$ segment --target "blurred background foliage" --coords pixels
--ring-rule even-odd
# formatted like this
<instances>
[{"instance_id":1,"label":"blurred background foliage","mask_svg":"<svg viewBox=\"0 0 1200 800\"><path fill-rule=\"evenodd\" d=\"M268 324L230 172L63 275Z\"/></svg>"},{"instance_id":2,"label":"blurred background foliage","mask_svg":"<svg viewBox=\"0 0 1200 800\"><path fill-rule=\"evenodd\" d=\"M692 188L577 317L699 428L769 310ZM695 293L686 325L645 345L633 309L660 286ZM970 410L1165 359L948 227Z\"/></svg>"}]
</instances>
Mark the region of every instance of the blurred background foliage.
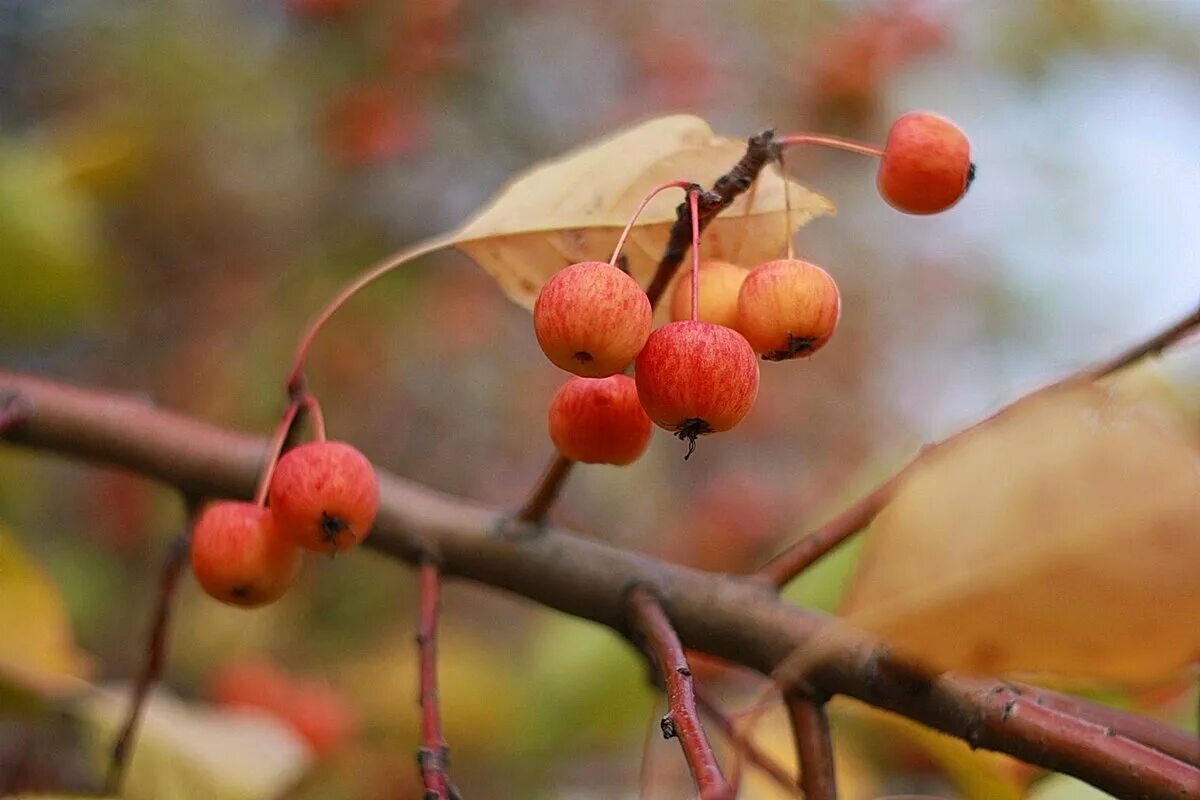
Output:
<instances>
[{"instance_id":1,"label":"blurred background foliage","mask_svg":"<svg viewBox=\"0 0 1200 800\"><path fill-rule=\"evenodd\" d=\"M1054 0L1038 3L883 2L447 0L77 0L67 3L0 0L0 365L137 393L220 424L266 433L279 415L287 361L304 320L350 275L403 244L456 226L518 170L635 120L672 110L700 113L722 134L814 130L879 141L898 112L929 107L955 119L971 136L980 176L963 204L934 219L902 218L876 198L872 165L845 153L803 152L788 159L795 177L836 201L840 214L802 230L798 250L837 277L845 303L841 332L814 361L766 370L760 402L737 432L707 440L686 465L678 442L662 434L634 467L580 469L555 517L602 540L708 569L743 570L862 491L927 439L948 432L1036 384L1131 341L1195 302L1200 241L1200 3ZM528 318L464 257L448 252L401 271L358 299L322 335L308 371L333 431L391 470L492 504L516 505L550 453L543 410L562 376L539 355ZM644 733L658 703L639 660L610 633L474 586L450 584L445 601L442 698L457 780L469 797L636 797ZM310 565L282 603L250 614L218 606L185 584L167 673L169 689L193 701L232 704L217 676L265 663L302 688L336 730L328 746L294 723L320 756L286 792L287 798L419 798L412 757L417 741L413 582L408 571L364 552ZM128 474L0 448L0 519L63 595L70 629L99 681L124 681L137 670L160 555L182 519L175 496ZM872 723L860 707L837 710L846 798L925 791L947 797L1016 797L1029 772ZM0 722L0 790L82 789L91 779L73 726L45 710ZM852 546L797 583L791 598L833 610L853 563ZM654 798L685 798L690 791L673 743L651 742L645 767ZM700 673L732 702L750 695L746 678L714 668ZM1040 789L1042 797L1089 797L1060 782ZM1179 701L1171 690L1142 704Z\"/></svg>"}]
</instances>

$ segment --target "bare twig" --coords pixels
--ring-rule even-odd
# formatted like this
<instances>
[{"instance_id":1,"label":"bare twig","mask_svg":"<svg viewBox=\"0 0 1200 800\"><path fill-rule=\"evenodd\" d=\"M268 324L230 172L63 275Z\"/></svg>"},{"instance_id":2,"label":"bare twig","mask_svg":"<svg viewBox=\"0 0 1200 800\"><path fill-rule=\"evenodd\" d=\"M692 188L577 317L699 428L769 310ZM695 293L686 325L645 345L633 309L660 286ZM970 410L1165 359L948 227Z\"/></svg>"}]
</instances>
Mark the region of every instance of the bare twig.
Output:
<instances>
[{"instance_id":1,"label":"bare twig","mask_svg":"<svg viewBox=\"0 0 1200 800\"><path fill-rule=\"evenodd\" d=\"M180 576L187 558L195 507L189 503L188 519L184 529L174 538L169 546L161 568L156 609L147 640L143 664L136 681L126 720L112 748L105 784L105 794L119 795L142 714L150 691L161 677L166 657L172 608Z\"/></svg>"},{"instance_id":2,"label":"bare twig","mask_svg":"<svg viewBox=\"0 0 1200 800\"><path fill-rule=\"evenodd\" d=\"M782 602L758 580L695 571L621 549L549 525L541 535L518 540L494 535L506 513L433 491L380 470L381 505L376 527L364 545L416 565L430 552L438 553L441 573L479 582L518 595L566 613L626 631L629 586L653 586L681 641L690 648L769 674L797 648L804 649L834 623L825 615ZM1200 800L1200 770L1120 735L1096 740L1093 732L1104 729L1026 700L1003 712L1013 690L1002 683L975 681L951 674L905 681L893 676L903 665L866 634L854 641L833 640L824 653L825 664L811 679L815 689L830 694L845 694L983 747L1012 755L1032 764L1075 776L1113 795ZM14 443L124 467L173 485L191 495L251 498L267 446L265 441L147 405L143 400L0 371L0 393L18 393L31 412L10 437Z\"/></svg>"},{"instance_id":3,"label":"bare twig","mask_svg":"<svg viewBox=\"0 0 1200 800\"><path fill-rule=\"evenodd\" d=\"M758 748L749 736L739 731L731 718L726 714L698 687L693 687L696 704L700 711L714 723L738 753L745 757L747 761L760 769L784 790L795 794L799 792L800 786L776 761Z\"/></svg>"},{"instance_id":4,"label":"bare twig","mask_svg":"<svg viewBox=\"0 0 1200 800\"><path fill-rule=\"evenodd\" d=\"M721 772L712 748L700 723L693 690L691 673L680 641L666 613L656 598L646 589L639 587L630 592L630 611L632 627L656 665L665 685L669 712L662 718L661 725L664 738L678 738L699 793L700 800L733 800L733 791Z\"/></svg>"},{"instance_id":5,"label":"bare twig","mask_svg":"<svg viewBox=\"0 0 1200 800\"><path fill-rule=\"evenodd\" d=\"M936 443L926 447L897 473L834 519L808 534L768 561L756 574L778 587L784 586L814 563L871 522L887 503L903 477L917 464L931 453L1007 413L1020 403L1036 395L1073 385L1101 379L1147 356L1159 353L1200 326L1200 306L1182 319L1111 360L1078 371L1058 381L1029 393L986 418Z\"/></svg>"},{"instance_id":6,"label":"bare twig","mask_svg":"<svg viewBox=\"0 0 1200 800\"><path fill-rule=\"evenodd\" d=\"M419 652L419 700L422 711L423 744L418 753L418 762L425 790L425 800L457 800L459 794L452 785L447 774L449 754L440 719L437 683L437 646L436 642L440 589L440 573L437 565L425 560L419 567L420 587L420 608L417 640Z\"/></svg>"},{"instance_id":7,"label":"bare twig","mask_svg":"<svg viewBox=\"0 0 1200 800\"><path fill-rule=\"evenodd\" d=\"M786 702L796 744L801 783L805 800L836 800L837 794L833 752L828 719L824 701L818 698L794 693L787 696Z\"/></svg>"},{"instance_id":8,"label":"bare twig","mask_svg":"<svg viewBox=\"0 0 1200 800\"><path fill-rule=\"evenodd\" d=\"M1102 726L1112 732L1157 750L1195 767L1200 767L1200 739L1185 731L1157 723L1139 715L1072 696L1063 694L1032 685L1016 683L1011 685L1016 692L1035 703Z\"/></svg>"},{"instance_id":9,"label":"bare twig","mask_svg":"<svg viewBox=\"0 0 1200 800\"><path fill-rule=\"evenodd\" d=\"M712 190L697 193L698 221L698 231L703 231L711 221L753 185L764 166L772 160L777 153L773 130L767 130L748 139L746 153L730 170L715 181ZM652 308L656 307L692 243L693 231L689 202L685 201L677 207L677 218L671 229L666 247L646 292ZM515 516L518 521L529 523L540 523L557 498L575 463L556 453L551 459L528 498Z\"/></svg>"}]
</instances>

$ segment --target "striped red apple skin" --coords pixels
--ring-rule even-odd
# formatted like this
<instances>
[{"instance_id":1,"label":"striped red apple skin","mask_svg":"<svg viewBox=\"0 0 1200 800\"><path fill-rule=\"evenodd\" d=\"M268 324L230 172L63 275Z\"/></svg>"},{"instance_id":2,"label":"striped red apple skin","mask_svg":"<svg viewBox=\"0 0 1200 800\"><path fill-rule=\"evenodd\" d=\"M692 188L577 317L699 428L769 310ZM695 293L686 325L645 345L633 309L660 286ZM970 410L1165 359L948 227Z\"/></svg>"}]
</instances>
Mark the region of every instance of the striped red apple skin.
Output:
<instances>
[{"instance_id":1,"label":"striped red apple skin","mask_svg":"<svg viewBox=\"0 0 1200 800\"><path fill-rule=\"evenodd\" d=\"M551 402L548 415L550 436L559 452L566 457L583 463L625 465L638 459L647 447L652 430L652 424L641 405L633 379L625 375L614 375L598 379L573 376L560 388Z\"/></svg>"},{"instance_id":2,"label":"striped red apple skin","mask_svg":"<svg viewBox=\"0 0 1200 800\"><path fill-rule=\"evenodd\" d=\"M728 430L738 424L754 404L759 387L759 365L753 350L743 336L731 328L701 321L677 321L663 326L652 333L636 360L635 375L639 398L649 417L662 428L680 434L690 427L696 435Z\"/></svg>"},{"instance_id":3,"label":"striped red apple skin","mask_svg":"<svg viewBox=\"0 0 1200 800\"><path fill-rule=\"evenodd\" d=\"M536 336L543 351L552 363L564 370L583 377L606 377L621 372L638 354L650 333L652 310L646 294L632 277L605 262L581 262L559 271L544 285L535 303L533 318Z\"/></svg>"}]
</instances>

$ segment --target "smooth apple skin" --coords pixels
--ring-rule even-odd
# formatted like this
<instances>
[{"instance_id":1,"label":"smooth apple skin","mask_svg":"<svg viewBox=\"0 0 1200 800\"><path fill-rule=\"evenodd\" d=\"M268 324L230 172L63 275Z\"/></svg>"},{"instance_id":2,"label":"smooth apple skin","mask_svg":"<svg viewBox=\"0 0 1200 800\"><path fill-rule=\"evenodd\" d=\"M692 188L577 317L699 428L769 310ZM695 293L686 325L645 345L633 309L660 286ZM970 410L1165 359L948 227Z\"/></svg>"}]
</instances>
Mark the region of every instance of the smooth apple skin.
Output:
<instances>
[{"instance_id":1,"label":"smooth apple skin","mask_svg":"<svg viewBox=\"0 0 1200 800\"><path fill-rule=\"evenodd\" d=\"M826 344L835 332L841 315L840 293L833 278L818 266L796 259L781 259L765 263L753 269L742 286L738 300L738 329L746 337L754 351L773 361L810 356Z\"/></svg>"},{"instance_id":2,"label":"smooth apple skin","mask_svg":"<svg viewBox=\"0 0 1200 800\"><path fill-rule=\"evenodd\" d=\"M550 436L556 447L563 456L579 462L597 464L626 465L637 460L646 449L652 432L652 422L641 406L634 380L626 375L615 375L604 378L582 378L574 375L560 388L551 402L548 415Z\"/></svg>"},{"instance_id":3,"label":"smooth apple skin","mask_svg":"<svg viewBox=\"0 0 1200 800\"><path fill-rule=\"evenodd\" d=\"M965 194L974 175L969 142L964 132L948 119L928 112L913 112L899 117L890 128L877 174L877 188L883 199L894 208L907 214L926 215L941 212L955 205Z\"/></svg>"}]
</instances>

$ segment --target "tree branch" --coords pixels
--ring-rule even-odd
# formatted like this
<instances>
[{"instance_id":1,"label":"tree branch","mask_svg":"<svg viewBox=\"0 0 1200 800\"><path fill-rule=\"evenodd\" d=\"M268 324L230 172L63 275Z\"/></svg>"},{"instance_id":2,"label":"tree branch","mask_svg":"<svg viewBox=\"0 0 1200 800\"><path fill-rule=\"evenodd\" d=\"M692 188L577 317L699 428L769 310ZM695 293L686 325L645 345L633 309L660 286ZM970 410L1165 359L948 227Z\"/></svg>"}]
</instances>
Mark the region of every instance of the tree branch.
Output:
<instances>
[{"instance_id":1,"label":"tree branch","mask_svg":"<svg viewBox=\"0 0 1200 800\"><path fill-rule=\"evenodd\" d=\"M786 696L786 703L796 745L800 772L800 783L806 800L836 800L837 796L833 751L828 718L823 700L802 694L793 693Z\"/></svg>"},{"instance_id":2,"label":"tree branch","mask_svg":"<svg viewBox=\"0 0 1200 800\"><path fill-rule=\"evenodd\" d=\"M893 492L906 474L932 452L945 446L985 424L1002 416L1024 401L1036 395L1074 384L1099 380L1147 356L1159 353L1200 326L1200 305L1187 316L1113 359L1078 371L1060 380L1024 395L988 417L936 443L924 447L913 459L894 475L837 517L808 534L768 561L756 574L778 587L784 586L818 560L870 523L891 498Z\"/></svg>"},{"instance_id":3,"label":"tree branch","mask_svg":"<svg viewBox=\"0 0 1200 800\"><path fill-rule=\"evenodd\" d=\"M630 594L630 613L633 631L655 663L665 686L669 711L662 719L661 726L664 738L678 738L699 793L700 800L733 800L734 792L721 772L714 753L701 725L696 707L691 671L686 659L683 647L666 613L651 592L642 587L636 587Z\"/></svg>"},{"instance_id":4,"label":"tree branch","mask_svg":"<svg viewBox=\"0 0 1200 800\"><path fill-rule=\"evenodd\" d=\"M436 641L440 588L440 573L437 565L428 560L419 565L420 605L417 641L419 653L419 701L422 711L423 744L418 753L418 762L424 786L426 800L457 800L460 794L452 785L447 774L449 751L442 729L439 711L437 683L437 648Z\"/></svg>"},{"instance_id":5,"label":"tree branch","mask_svg":"<svg viewBox=\"0 0 1200 800\"><path fill-rule=\"evenodd\" d=\"M105 782L105 794L119 795L133 743L150 690L160 680L165 663L171 612L179 580L189 552L194 506L189 503L188 518L184 529L170 543L161 569L156 610L149 632L142 668L135 683L127 718L113 746Z\"/></svg>"},{"instance_id":6,"label":"tree branch","mask_svg":"<svg viewBox=\"0 0 1200 800\"><path fill-rule=\"evenodd\" d=\"M495 534L505 512L430 490L380 470L381 508L368 547L415 564L434 553L443 574L468 579L520 595L554 609L627 632L627 598L631 586L652 587L685 646L770 674L789 655L829 628L832 621L824 615L784 603L756 579L696 571L623 550L550 526L539 536L516 539ZM851 696L987 748L1017 756L1029 763L1072 775L1121 796L1200 800L1200 770L1121 736L1103 737L1098 750L1090 733L1105 730L1026 700L1003 712L1012 690L1003 684L975 681L951 674L903 682L891 676L903 666L878 643L865 636L853 642L832 641L826 653L827 663L811 680L820 691ZM191 496L251 497L268 448L264 439L230 431L147 405L143 400L0 371L0 394L18 394L28 410L25 422L7 435L17 444L121 466L175 486Z\"/></svg>"}]
</instances>

